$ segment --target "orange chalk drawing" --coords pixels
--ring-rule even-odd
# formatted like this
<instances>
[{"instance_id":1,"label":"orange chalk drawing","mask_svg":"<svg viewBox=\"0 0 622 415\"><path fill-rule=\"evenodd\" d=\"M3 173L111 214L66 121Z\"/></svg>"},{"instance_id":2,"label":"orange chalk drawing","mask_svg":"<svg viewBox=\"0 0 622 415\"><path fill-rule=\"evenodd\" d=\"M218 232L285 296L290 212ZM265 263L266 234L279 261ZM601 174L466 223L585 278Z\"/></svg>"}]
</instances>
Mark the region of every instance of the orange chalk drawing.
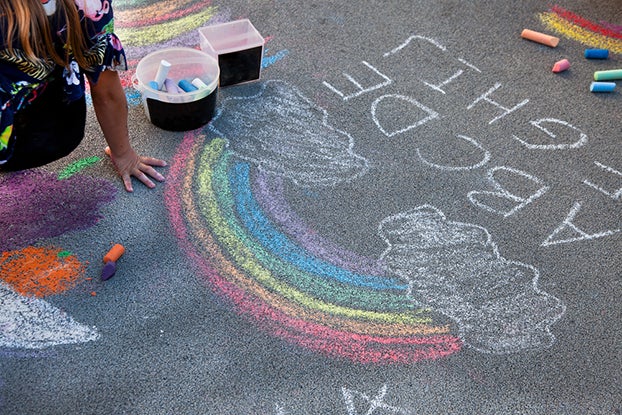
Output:
<instances>
[{"instance_id":1,"label":"orange chalk drawing","mask_svg":"<svg viewBox=\"0 0 622 415\"><path fill-rule=\"evenodd\" d=\"M80 262L75 255L67 255L66 251L52 247L34 247L30 246L19 250L2 252L0 259L0 278L12 286L15 291L25 296L43 297L60 293L72 288L85 279L86 265Z\"/></svg>"}]
</instances>

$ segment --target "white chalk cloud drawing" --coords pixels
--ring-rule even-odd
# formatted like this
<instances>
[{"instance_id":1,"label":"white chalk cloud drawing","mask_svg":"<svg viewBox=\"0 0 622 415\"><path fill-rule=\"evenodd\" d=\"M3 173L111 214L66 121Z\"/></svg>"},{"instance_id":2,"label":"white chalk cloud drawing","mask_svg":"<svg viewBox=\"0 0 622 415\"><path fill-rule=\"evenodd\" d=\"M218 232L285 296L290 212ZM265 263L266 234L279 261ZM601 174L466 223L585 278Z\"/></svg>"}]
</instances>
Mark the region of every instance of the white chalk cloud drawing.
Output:
<instances>
[{"instance_id":1,"label":"white chalk cloud drawing","mask_svg":"<svg viewBox=\"0 0 622 415\"><path fill-rule=\"evenodd\" d=\"M221 137L228 139L228 147L240 157L256 165L259 169L288 178L302 186L329 186L340 182L352 180L364 174L369 168L368 161L353 151L354 141L350 135L329 125L327 112L304 97L297 89L282 81L275 80L259 83L259 93L249 96L227 98L222 102L210 124L210 128Z\"/></svg>"},{"instance_id":2,"label":"white chalk cloud drawing","mask_svg":"<svg viewBox=\"0 0 622 415\"><path fill-rule=\"evenodd\" d=\"M0 348L42 349L63 344L76 344L95 340L99 338L99 334L95 328L88 327L77 322L64 312L45 301L34 297L24 297L13 290L8 284L0 282Z\"/></svg>"},{"instance_id":3,"label":"white chalk cloud drawing","mask_svg":"<svg viewBox=\"0 0 622 415\"><path fill-rule=\"evenodd\" d=\"M503 258L485 228L472 224L449 221L441 211L431 205L423 205L409 211L385 218L379 225L379 233L388 245L381 257L389 272L403 278L409 285L409 294L416 304L432 308L454 320L465 344L481 352L500 354L518 352L523 350L550 347L555 339L549 327L565 313L565 307L559 299L538 289L539 270L529 265Z\"/></svg>"}]
</instances>

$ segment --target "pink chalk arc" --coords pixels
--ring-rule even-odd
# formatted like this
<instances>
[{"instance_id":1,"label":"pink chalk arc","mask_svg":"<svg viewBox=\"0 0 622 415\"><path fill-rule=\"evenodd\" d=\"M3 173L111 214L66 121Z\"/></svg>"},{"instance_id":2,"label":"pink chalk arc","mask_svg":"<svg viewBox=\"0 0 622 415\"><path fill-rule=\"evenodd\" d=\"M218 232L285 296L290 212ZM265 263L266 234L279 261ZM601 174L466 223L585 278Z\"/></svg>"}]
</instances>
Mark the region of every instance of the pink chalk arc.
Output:
<instances>
[{"instance_id":1,"label":"pink chalk arc","mask_svg":"<svg viewBox=\"0 0 622 415\"><path fill-rule=\"evenodd\" d=\"M222 140L216 139L204 144L205 138L189 131L185 136L172 163L165 191L165 199L171 224L182 248L197 267L199 276L204 279L216 294L227 299L237 312L254 322L260 329L288 342L334 358L343 358L360 363L391 364L442 358L461 350L462 341L451 333L451 327L445 322L438 324L428 312L407 306L402 310L373 310L364 308L354 308L331 302L331 297L322 297L320 293L306 292L288 281L279 279L278 272L270 268L272 263L280 263L277 258L259 258L257 252L267 252L262 246L253 246L252 240L246 238L242 223L225 222L227 206L218 204L210 198L217 180L217 163L221 165L228 152ZM227 189L217 188L222 193L231 192L234 186ZM220 196L226 202L232 195Z\"/></svg>"}]
</instances>

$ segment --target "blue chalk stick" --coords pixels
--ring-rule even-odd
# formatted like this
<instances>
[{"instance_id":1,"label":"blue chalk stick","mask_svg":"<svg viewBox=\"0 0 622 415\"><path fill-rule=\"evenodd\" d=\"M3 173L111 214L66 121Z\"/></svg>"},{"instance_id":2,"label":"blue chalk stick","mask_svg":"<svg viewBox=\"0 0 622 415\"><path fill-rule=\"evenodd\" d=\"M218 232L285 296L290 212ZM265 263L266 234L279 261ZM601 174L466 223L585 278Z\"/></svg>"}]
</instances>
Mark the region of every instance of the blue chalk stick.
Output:
<instances>
[{"instance_id":1,"label":"blue chalk stick","mask_svg":"<svg viewBox=\"0 0 622 415\"><path fill-rule=\"evenodd\" d=\"M590 59L607 59L609 55L609 50L607 49L586 49L584 54L585 58Z\"/></svg>"},{"instance_id":2,"label":"blue chalk stick","mask_svg":"<svg viewBox=\"0 0 622 415\"><path fill-rule=\"evenodd\" d=\"M186 80L183 80L183 79L178 82L178 85L183 91L188 92L196 91L197 89L197 87L196 87Z\"/></svg>"},{"instance_id":3,"label":"blue chalk stick","mask_svg":"<svg viewBox=\"0 0 622 415\"><path fill-rule=\"evenodd\" d=\"M150 81L148 84L150 88L154 89L155 90L159 90L159 89L158 85L156 81Z\"/></svg>"},{"instance_id":4,"label":"blue chalk stick","mask_svg":"<svg viewBox=\"0 0 622 415\"><path fill-rule=\"evenodd\" d=\"M590 91L593 92L613 92L616 86L616 82L592 82L590 86Z\"/></svg>"}]
</instances>

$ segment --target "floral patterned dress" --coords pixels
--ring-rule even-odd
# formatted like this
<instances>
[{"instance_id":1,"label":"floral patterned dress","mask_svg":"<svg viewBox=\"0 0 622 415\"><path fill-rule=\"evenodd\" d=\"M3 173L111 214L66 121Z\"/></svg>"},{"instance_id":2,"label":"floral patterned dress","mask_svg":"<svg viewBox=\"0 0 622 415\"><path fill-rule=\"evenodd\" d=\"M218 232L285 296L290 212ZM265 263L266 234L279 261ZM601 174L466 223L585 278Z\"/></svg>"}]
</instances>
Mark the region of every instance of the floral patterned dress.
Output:
<instances>
[{"instance_id":1,"label":"floral patterned dress","mask_svg":"<svg viewBox=\"0 0 622 415\"><path fill-rule=\"evenodd\" d=\"M6 33L0 33L0 167L10 159L14 151L16 141L29 139L20 133L17 120L22 112L33 106L46 91L54 91L55 97L46 99L46 106L58 106L67 105L80 100L84 101L86 75L90 82L97 82L100 73L105 69L126 70L127 66L124 50L118 38L113 32L113 20L112 0L89 0L76 2L89 49L85 56L90 65L82 69L73 58L68 68L59 67L51 59L38 65L26 60L17 39L13 45L13 54L9 53L6 42ZM65 22L59 20L56 10L56 0L41 0L50 19L55 46L62 50L64 43L63 37ZM77 131L84 131L85 114L76 118L62 121L77 125ZM29 117L46 112L46 108L38 108ZM37 119L22 121L24 125L41 122ZM50 137L51 140L62 140L62 137ZM0 28L7 25L0 21Z\"/></svg>"}]
</instances>

